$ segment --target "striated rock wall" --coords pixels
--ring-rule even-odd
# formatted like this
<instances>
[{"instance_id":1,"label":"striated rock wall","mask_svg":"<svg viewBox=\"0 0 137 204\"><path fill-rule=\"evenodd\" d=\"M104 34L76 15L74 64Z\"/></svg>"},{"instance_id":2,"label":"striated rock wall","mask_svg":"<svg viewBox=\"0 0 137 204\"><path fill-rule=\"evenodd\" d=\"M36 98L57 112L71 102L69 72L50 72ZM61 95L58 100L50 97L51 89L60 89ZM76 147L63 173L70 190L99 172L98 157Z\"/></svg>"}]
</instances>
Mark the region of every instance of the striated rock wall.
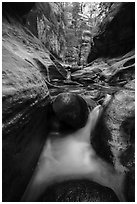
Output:
<instances>
[{"instance_id":1,"label":"striated rock wall","mask_svg":"<svg viewBox=\"0 0 137 204\"><path fill-rule=\"evenodd\" d=\"M2 149L3 163L2 169L3 175L3 182L2 186L3 190L3 202L13 201L15 202L20 201L21 197L24 192L31 177L47 135L48 129L48 106L50 99L49 91L47 87L48 81L56 76L64 79L67 73L60 64L59 70L56 64L50 58L50 53L44 46L39 39L34 36L27 28L22 25L22 16L24 13L19 16L18 14L19 10L15 14L15 7L19 9L18 4L10 5L4 4L3 8L2 39L2 121L3 125L2 134L2 143L3 151Z\"/></svg>"},{"instance_id":2,"label":"striated rock wall","mask_svg":"<svg viewBox=\"0 0 137 204\"><path fill-rule=\"evenodd\" d=\"M64 14L61 8L60 4L59 4L55 2L32 2L34 3L28 2L20 2L14 3L16 2L10 2L8 3L4 2L3 5L3 14L9 14L9 13L13 16L17 18L38 38L39 38L49 51L56 56L63 60L64 56L64 52L66 44L64 29L65 25Z\"/></svg>"},{"instance_id":3,"label":"striated rock wall","mask_svg":"<svg viewBox=\"0 0 137 204\"><path fill-rule=\"evenodd\" d=\"M45 139L47 123L46 115L47 109L46 107L49 101L49 92L46 84L43 77L38 68L33 65L29 60L27 62L27 53L23 47L24 44L20 41L25 39L23 39L23 32L19 29L22 36L17 33L17 27L4 22L3 27L3 47L2 52L3 56L2 61L2 103L3 141L3 201L19 201L21 196L24 191L33 171L40 153L43 143ZM40 126L43 119L45 122L45 127Z\"/></svg>"},{"instance_id":4,"label":"striated rock wall","mask_svg":"<svg viewBox=\"0 0 137 204\"><path fill-rule=\"evenodd\" d=\"M103 21L97 34L94 36L92 46L91 44L91 49L87 60L88 62L89 63L95 59L99 57L112 57L119 56L123 54L125 54L130 51L135 47L135 3L133 2L128 2L122 3L118 2L118 3L113 5L108 15Z\"/></svg>"}]
</instances>

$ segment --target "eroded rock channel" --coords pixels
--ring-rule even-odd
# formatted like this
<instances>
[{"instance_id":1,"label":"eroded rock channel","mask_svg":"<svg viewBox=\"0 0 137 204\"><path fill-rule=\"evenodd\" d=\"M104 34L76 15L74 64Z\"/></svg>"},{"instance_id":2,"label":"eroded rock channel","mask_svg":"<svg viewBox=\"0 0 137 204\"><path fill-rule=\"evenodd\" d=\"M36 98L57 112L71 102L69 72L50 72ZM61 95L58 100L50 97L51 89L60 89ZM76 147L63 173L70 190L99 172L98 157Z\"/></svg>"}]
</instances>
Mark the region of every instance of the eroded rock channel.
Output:
<instances>
[{"instance_id":1,"label":"eroded rock channel","mask_svg":"<svg viewBox=\"0 0 137 204\"><path fill-rule=\"evenodd\" d=\"M59 133L60 122L53 112L53 103L59 93L70 93L82 97L87 105L89 110L93 110L97 105L102 105L107 95L111 96L111 101L104 109L93 131L93 137L91 137L89 142L96 154L105 164L109 164L114 169L124 175L123 186L123 194L126 202L135 202L135 52L134 48L135 36L134 30L135 24L135 17L134 13L135 7L135 3L112 3L107 5L110 10L94 36L87 30L83 32L80 46L76 46L80 51L74 60L76 47L72 52L72 42L66 40L68 30L70 31L71 27L66 31L65 29L67 24L64 20L63 13L65 13L65 3L60 5L53 2L38 3L3 3L2 30L2 121L3 125L2 134L2 196L3 202L20 202L37 167L49 135L53 132ZM117 202L121 201L113 189L102 185L94 179L80 178L75 177L66 181L54 182L43 192L39 196L36 201L47 202ZM82 121L87 119L84 115L87 110L84 105L80 115ZM72 109L79 113L79 104L75 104ZM79 17L85 19L84 13L80 13ZM87 6L81 5L81 11ZM76 26L76 16L73 10L74 17ZM69 130L65 125L63 131ZM70 56L73 52L74 56ZM67 50L66 55L64 50Z\"/></svg>"}]
</instances>

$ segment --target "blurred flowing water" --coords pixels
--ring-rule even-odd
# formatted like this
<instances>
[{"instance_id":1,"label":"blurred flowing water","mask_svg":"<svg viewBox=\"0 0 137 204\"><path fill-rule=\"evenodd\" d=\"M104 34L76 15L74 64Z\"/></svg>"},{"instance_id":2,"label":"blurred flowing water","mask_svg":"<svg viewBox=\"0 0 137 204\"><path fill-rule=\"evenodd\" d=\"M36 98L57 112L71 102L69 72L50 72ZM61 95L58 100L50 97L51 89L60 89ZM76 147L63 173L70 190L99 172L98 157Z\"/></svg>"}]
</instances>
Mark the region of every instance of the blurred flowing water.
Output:
<instances>
[{"instance_id":1,"label":"blurred flowing water","mask_svg":"<svg viewBox=\"0 0 137 204\"><path fill-rule=\"evenodd\" d=\"M110 189L99 184L86 180L71 180L73 181L63 182L59 184L56 184L48 188L45 193L41 197L39 201L60 202L110 202L115 201L113 202L119 201L117 197L114 192ZM93 84L89 84L89 83L83 85L79 85L71 84L73 82L69 80L67 81L63 81L59 80L55 82L54 83L55 86L62 87L60 88L55 88L53 87L49 89L51 97L52 98L56 97L59 93L65 92L69 92L78 94L81 95L90 105L90 99L92 99L95 101L94 106L95 106L100 103L100 100L105 97L106 94L112 94L119 90L119 88L117 87L110 87L108 84L107 88L103 88ZM93 106L93 102L92 100L92 104Z\"/></svg>"},{"instance_id":2,"label":"blurred flowing water","mask_svg":"<svg viewBox=\"0 0 137 204\"><path fill-rule=\"evenodd\" d=\"M78 94L82 96L90 105L92 98L95 103L94 106L98 104L102 104L102 102L107 94L113 95L117 94L117 97L119 97L119 103L116 98L114 100L111 113L113 109L116 111L113 115L111 123L112 125L109 127L112 132L111 144L110 142L109 144L111 147L106 146L103 142L102 144L98 141L101 139L97 136L95 143L98 143L102 145L104 144L98 152L102 156L103 153L105 157L111 158L110 147L113 152L115 161L116 168L123 172L126 168L120 164L119 159L115 159L120 156L122 152L120 154L121 148L118 149L119 145L123 148L129 148L123 143L119 143L120 139L116 140L116 137L119 138L121 137L119 131L119 129L121 122L119 121L117 127L117 136L113 133L113 123L115 126L115 115L119 119L120 115L121 115L123 121L129 115L129 111L134 108L134 96L133 98L134 92L134 88L124 84L128 84L127 76L125 75L126 71L120 76L120 82L119 79L119 75L111 81L115 81L112 83L108 83L99 79L91 82L87 80L82 84L75 84L75 82L70 80L60 80L52 81L54 85L60 88L53 88L55 87L50 88L50 94L53 99L60 93L65 92L69 92ZM112 190L93 182L90 182L86 180L74 180L72 181L65 182L58 184L54 185L47 190L45 194L40 199L44 201L73 202L112 202L119 201L115 194ZM121 104L125 97L129 102L122 106L124 111L124 114L115 110L115 103ZM134 80L134 68L133 68L130 74L130 70L128 75L130 80ZM103 129L102 125L101 123L102 131L102 135L107 133ZM106 123L109 123L107 118L109 114L108 112L106 118ZM134 199L134 193L132 193L131 199ZM132 181L132 185L134 185L134 181ZM134 167L134 161L132 165ZM131 103L130 101L131 97ZM81 77L82 79L82 74Z\"/></svg>"}]
</instances>

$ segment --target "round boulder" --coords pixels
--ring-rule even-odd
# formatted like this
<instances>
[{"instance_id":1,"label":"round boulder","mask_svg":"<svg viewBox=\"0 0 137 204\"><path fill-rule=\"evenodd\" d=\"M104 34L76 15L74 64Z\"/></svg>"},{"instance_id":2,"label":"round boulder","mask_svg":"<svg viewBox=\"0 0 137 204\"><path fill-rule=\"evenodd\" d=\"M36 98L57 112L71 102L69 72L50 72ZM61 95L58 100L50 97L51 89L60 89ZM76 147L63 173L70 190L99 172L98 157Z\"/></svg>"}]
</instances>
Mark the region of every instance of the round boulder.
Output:
<instances>
[{"instance_id":1,"label":"round boulder","mask_svg":"<svg viewBox=\"0 0 137 204\"><path fill-rule=\"evenodd\" d=\"M68 126L74 129L78 129L83 127L86 123L88 117L89 111L88 106L85 100L80 96L76 94L72 93L60 93L55 99L53 103L53 110L55 114L59 120L59 121Z\"/></svg>"}]
</instances>

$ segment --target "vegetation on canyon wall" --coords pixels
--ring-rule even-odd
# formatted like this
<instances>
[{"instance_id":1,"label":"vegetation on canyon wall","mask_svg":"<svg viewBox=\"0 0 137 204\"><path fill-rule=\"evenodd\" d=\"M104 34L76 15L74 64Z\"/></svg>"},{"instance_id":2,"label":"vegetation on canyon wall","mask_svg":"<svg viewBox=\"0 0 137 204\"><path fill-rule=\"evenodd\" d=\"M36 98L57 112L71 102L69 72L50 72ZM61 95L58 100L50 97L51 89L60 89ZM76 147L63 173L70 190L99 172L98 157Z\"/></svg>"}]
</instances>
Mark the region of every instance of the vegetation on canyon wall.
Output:
<instances>
[{"instance_id":1,"label":"vegetation on canyon wall","mask_svg":"<svg viewBox=\"0 0 137 204\"><path fill-rule=\"evenodd\" d=\"M32 10L31 10L27 16L26 22L26 26L37 36L50 51L55 57L59 57L62 61L76 65L76 64L81 65L85 64L90 50L92 41L93 41L93 37L97 34L101 27L103 21L109 13L114 13L107 20L107 22L112 20L112 19L120 7L121 3L109 3L98 2L94 3L78 2L59 2L55 3L49 2L44 3L36 3ZM117 10L114 12L114 8Z\"/></svg>"}]
</instances>

